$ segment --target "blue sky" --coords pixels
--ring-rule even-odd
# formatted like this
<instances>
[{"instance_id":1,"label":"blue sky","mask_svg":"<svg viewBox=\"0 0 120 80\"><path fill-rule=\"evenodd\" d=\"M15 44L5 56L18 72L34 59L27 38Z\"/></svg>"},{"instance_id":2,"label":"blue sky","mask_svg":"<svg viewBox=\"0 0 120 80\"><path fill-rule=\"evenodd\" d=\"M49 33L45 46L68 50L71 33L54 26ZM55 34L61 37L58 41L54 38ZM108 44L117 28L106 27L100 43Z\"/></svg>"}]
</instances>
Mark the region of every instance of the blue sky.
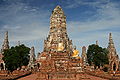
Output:
<instances>
[{"instance_id":1,"label":"blue sky","mask_svg":"<svg viewBox=\"0 0 120 80\"><path fill-rule=\"evenodd\" d=\"M30 47L34 46L36 50L36 55L38 52L42 52L43 48L43 42L46 38L49 32L49 26L50 16L53 9L58 5L60 5L65 13L67 17L67 30L69 37L73 40L73 44L77 46L77 48L80 52L81 54L81 47L84 46L88 47L88 45L93 44L98 40L100 46L105 47L109 46L108 45L108 36L111 31L112 34L116 49L119 55L120 55L120 7L120 0L0 0L0 46L2 46L2 44L4 36L4 33L7 29L9 32L9 38L10 46L16 46L18 41Z\"/></svg>"}]
</instances>

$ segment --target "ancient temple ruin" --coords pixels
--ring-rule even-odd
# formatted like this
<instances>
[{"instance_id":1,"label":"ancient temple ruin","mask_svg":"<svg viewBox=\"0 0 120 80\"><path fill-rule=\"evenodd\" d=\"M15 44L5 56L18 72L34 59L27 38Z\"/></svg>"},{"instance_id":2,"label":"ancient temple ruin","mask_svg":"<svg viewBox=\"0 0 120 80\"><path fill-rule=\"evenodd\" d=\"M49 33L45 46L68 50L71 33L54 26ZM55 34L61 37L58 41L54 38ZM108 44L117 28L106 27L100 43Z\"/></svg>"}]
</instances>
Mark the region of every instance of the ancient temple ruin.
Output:
<instances>
[{"instance_id":1,"label":"ancient temple ruin","mask_svg":"<svg viewBox=\"0 0 120 80\"><path fill-rule=\"evenodd\" d=\"M2 52L5 50L9 49L9 45L8 36L8 31L5 32L5 37L3 43L1 51Z\"/></svg>"},{"instance_id":2,"label":"ancient temple ruin","mask_svg":"<svg viewBox=\"0 0 120 80\"><path fill-rule=\"evenodd\" d=\"M109 70L112 71L118 71L119 67L119 57L116 51L112 37L112 34L110 32L109 36L109 40L108 49L109 54L108 52L109 65Z\"/></svg>"},{"instance_id":3,"label":"ancient temple ruin","mask_svg":"<svg viewBox=\"0 0 120 80\"><path fill-rule=\"evenodd\" d=\"M4 39L3 43L2 48L0 52L0 70L5 70L5 64L2 58L3 58L4 50L5 50L9 49L9 45L8 36L8 30L7 32L6 30Z\"/></svg>"},{"instance_id":4,"label":"ancient temple ruin","mask_svg":"<svg viewBox=\"0 0 120 80\"><path fill-rule=\"evenodd\" d=\"M34 69L36 64L35 61L36 61L35 56L35 51L34 47L31 47L30 52L30 57L28 65L28 69Z\"/></svg>"},{"instance_id":5,"label":"ancient temple ruin","mask_svg":"<svg viewBox=\"0 0 120 80\"><path fill-rule=\"evenodd\" d=\"M50 18L50 31L46 40L44 40L44 52L52 52L50 51L54 52L58 52L59 51L72 53L72 40L70 40L67 34L66 25L66 17L61 7L59 6L57 6L53 11Z\"/></svg>"},{"instance_id":6,"label":"ancient temple ruin","mask_svg":"<svg viewBox=\"0 0 120 80\"><path fill-rule=\"evenodd\" d=\"M82 63L81 57L80 59L78 50L75 49L77 48L73 48L72 40L69 39L66 28L66 17L61 7L59 6L57 6L52 12L52 14L50 18L50 31L46 40L44 40L44 49L42 53L40 53L38 59L39 57L38 63L40 66L39 70L40 70L38 77L38 80L49 79L47 78L52 79L57 79L68 78L69 76L69 79L76 78L75 75L76 75L75 73L83 72L82 71L82 66L81 61Z\"/></svg>"},{"instance_id":7,"label":"ancient temple ruin","mask_svg":"<svg viewBox=\"0 0 120 80\"><path fill-rule=\"evenodd\" d=\"M88 65L87 56L86 47L84 45L82 48L82 57L81 55L82 59L82 63L83 67L86 67Z\"/></svg>"}]
</instances>

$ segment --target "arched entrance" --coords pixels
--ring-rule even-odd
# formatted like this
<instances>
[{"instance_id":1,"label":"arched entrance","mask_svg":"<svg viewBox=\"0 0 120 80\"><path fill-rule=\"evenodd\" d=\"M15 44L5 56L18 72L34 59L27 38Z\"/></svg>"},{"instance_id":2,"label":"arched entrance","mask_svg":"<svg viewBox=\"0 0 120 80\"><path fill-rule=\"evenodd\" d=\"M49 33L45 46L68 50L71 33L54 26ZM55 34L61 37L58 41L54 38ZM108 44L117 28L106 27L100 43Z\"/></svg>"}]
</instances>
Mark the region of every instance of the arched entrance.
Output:
<instances>
[{"instance_id":1,"label":"arched entrance","mask_svg":"<svg viewBox=\"0 0 120 80\"><path fill-rule=\"evenodd\" d=\"M116 64L114 62L113 66L113 70L116 71Z\"/></svg>"}]
</instances>

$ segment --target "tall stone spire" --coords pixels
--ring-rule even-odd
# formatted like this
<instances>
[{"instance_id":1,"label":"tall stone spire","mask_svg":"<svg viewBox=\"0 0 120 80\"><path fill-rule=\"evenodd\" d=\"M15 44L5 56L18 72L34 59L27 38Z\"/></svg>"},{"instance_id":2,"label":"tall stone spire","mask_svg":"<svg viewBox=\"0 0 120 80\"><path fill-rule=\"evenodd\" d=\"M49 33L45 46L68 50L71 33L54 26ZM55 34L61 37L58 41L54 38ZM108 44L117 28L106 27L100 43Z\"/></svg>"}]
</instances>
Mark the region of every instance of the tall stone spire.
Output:
<instances>
[{"instance_id":1,"label":"tall stone spire","mask_svg":"<svg viewBox=\"0 0 120 80\"><path fill-rule=\"evenodd\" d=\"M117 71L118 70L119 64L119 58L115 48L114 43L112 37L112 33L110 33L109 36L108 51L109 52L108 55L109 63L110 69L108 70L111 70L114 71L112 70Z\"/></svg>"},{"instance_id":2,"label":"tall stone spire","mask_svg":"<svg viewBox=\"0 0 120 80\"><path fill-rule=\"evenodd\" d=\"M5 50L9 49L9 45L8 36L8 30L7 32L6 30L4 39L2 47L0 54L1 52L0 57L0 64L4 65L3 66L2 68L0 65L0 70L4 69L5 71L5 63L2 58L3 58L4 50Z\"/></svg>"},{"instance_id":3,"label":"tall stone spire","mask_svg":"<svg viewBox=\"0 0 120 80\"><path fill-rule=\"evenodd\" d=\"M109 33L109 47L114 48L114 43L112 37L112 33Z\"/></svg>"},{"instance_id":4,"label":"tall stone spire","mask_svg":"<svg viewBox=\"0 0 120 80\"><path fill-rule=\"evenodd\" d=\"M1 50L3 53L3 50L9 49L9 45L8 36L8 31L6 31L5 34L4 41L2 46L2 50Z\"/></svg>"},{"instance_id":5,"label":"tall stone spire","mask_svg":"<svg viewBox=\"0 0 120 80\"><path fill-rule=\"evenodd\" d=\"M112 38L112 33L109 33L109 43L108 43L108 50L109 52L114 52L114 54L116 54L116 50L114 46L114 43ZM113 53L112 54L113 54Z\"/></svg>"},{"instance_id":6,"label":"tall stone spire","mask_svg":"<svg viewBox=\"0 0 120 80\"><path fill-rule=\"evenodd\" d=\"M34 47L31 47L30 52L30 58L28 66L30 68L34 68L35 64L35 59L36 61L35 56L35 51Z\"/></svg>"},{"instance_id":7,"label":"tall stone spire","mask_svg":"<svg viewBox=\"0 0 120 80\"><path fill-rule=\"evenodd\" d=\"M50 18L50 33L55 32L56 31L56 27L58 31L60 28L64 29L65 32L66 30L66 16L65 16L63 11L61 7L58 5L58 7L57 5L55 9L54 9Z\"/></svg>"},{"instance_id":8,"label":"tall stone spire","mask_svg":"<svg viewBox=\"0 0 120 80\"><path fill-rule=\"evenodd\" d=\"M87 64L87 60L86 47L84 45L82 48L82 62L83 66L86 66Z\"/></svg>"},{"instance_id":9,"label":"tall stone spire","mask_svg":"<svg viewBox=\"0 0 120 80\"><path fill-rule=\"evenodd\" d=\"M48 36L46 40L44 40L44 51L72 51L72 40L69 40L69 38L67 34L66 25L66 16L65 16L63 11L61 7L60 6L56 6L56 7L52 12L50 19L50 31Z\"/></svg>"}]
</instances>

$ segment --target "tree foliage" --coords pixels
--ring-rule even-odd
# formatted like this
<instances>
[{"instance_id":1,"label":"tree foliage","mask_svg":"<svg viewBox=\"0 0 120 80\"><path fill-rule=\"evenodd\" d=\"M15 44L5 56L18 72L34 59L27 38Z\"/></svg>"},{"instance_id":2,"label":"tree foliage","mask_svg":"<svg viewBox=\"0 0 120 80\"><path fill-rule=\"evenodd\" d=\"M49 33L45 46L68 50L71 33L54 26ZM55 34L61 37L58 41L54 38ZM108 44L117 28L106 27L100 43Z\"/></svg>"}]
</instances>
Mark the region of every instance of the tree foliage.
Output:
<instances>
[{"instance_id":1,"label":"tree foliage","mask_svg":"<svg viewBox=\"0 0 120 80\"><path fill-rule=\"evenodd\" d=\"M29 48L22 44L23 45L13 47L9 48L11 49L5 50L3 56L4 54L3 60L4 60L6 65L5 65L8 70L12 71L18 69L16 68L21 68L21 66L24 66L28 65L29 59L29 52L30 48Z\"/></svg>"},{"instance_id":2,"label":"tree foliage","mask_svg":"<svg viewBox=\"0 0 120 80\"><path fill-rule=\"evenodd\" d=\"M108 52L106 48L99 47L98 45L92 44L93 45L89 45L87 52L88 62L90 65L94 64L94 65L99 67L105 65L103 64L108 64L108 55L107 57Z\"/></svg>"}]
</instances>

